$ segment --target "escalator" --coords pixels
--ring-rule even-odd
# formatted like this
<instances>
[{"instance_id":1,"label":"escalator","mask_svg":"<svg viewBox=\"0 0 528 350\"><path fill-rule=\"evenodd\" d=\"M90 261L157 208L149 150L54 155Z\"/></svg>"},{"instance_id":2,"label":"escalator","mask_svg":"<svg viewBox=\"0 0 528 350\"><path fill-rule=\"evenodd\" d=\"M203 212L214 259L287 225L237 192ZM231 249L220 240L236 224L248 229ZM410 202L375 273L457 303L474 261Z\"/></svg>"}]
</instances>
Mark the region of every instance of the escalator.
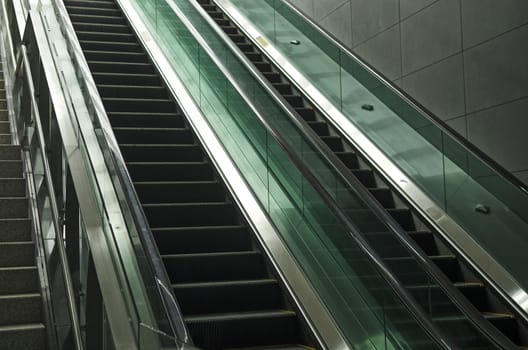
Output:
<instances>
[{"instance_id":1,"label":"escalator","mask_svg":"<svg viewBox=\"0 0 528 350\"><path fill-rule=\"evenodd\" d=\"M196 346L209 349L232 348L306 349L319 347L289 296L230 196L176 103L171 97L115 2L111 0L97 1L64 1L97 86L132 180L155 239L191 337Z\"/></svg>"},{"instance_id":2,"label":"escalator","mask_svg":"<svg viewBox=\"0 0 528 350\"><path fill-rule=\"evenodd\" d=\"M315 106L309 102L279 68L257 48L217 5L209 0L199 0L200 4L208 14L284 98L296 112L307 128L311 128L326 145L399 224L413 241L419 246L452 283L491 324L518 346L524 347L528 345L527 326L521 318L495 290L485 282L484 278L477 273L466 260L457 255L454 248L435 231L426 224L426 220L390 186L388 181L375 171L366 159L361 156L325 118L323 113L319 112ZM437 286L427 283L421 283L404 273L412 268L412 259L399 248L399 243L391 234L383 232L368 232L366 238L393 271L400 271L401 280L418 301L427 300L422 304L426 308L430 299L434 302ZM442 305L439 300L437 322L445 323L451 320L442 318Z\"/></svg>"}]
</instances>

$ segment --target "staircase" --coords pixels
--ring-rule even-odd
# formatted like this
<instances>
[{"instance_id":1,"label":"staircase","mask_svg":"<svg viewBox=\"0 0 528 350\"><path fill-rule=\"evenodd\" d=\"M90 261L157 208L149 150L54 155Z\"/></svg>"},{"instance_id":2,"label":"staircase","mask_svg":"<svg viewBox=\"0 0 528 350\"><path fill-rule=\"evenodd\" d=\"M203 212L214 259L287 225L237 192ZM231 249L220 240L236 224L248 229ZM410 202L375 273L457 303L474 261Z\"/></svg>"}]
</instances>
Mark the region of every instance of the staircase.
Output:
<instances>
[{"instance_id":1,"label":"staircase","mask_svg":"<svg viewBox=\"0 0 528 350\"><path fill-rule=\"evenodd\" d=\"M20 147L12 144L5 94L4 81L0 81L0 349L19 350L39 350L47 348L45 327L43 323L42 304L38 271L35 260L35 248L31 235L31 224L28 214L28 204ZM4 78L0 68L0 79Z\"/></svg>"}]
</instances>

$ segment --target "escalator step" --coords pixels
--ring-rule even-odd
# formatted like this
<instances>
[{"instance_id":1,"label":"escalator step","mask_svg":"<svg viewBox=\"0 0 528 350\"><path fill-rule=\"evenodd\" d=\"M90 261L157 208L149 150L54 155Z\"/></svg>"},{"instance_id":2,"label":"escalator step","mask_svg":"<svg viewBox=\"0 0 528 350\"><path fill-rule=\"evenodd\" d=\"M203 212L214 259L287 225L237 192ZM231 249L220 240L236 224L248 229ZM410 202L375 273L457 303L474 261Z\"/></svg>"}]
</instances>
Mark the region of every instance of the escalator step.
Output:
<instances>
[{"instance_id":1,"label":"escalator step","mask_svg":"<svg viewBox=\"0 0 528 350\"><path fill-rule=\"evenodd\" d=\"M388 188L369 188L369 191L378 201L382 205L386 208L394 208L395 204L392 194L392 191Z\"/></svg>"},{"instance_id":2,"label":"escalator step","mask_svg":"<svg viewBox=\"0 0 528 350\"><path fill-rule=\"evenodd\" d=\"M95 15L75 14L71 14L70 17L73 23L82 23L103 24L107 24L126 25L126 21L123 17L119 16L103 16Z\"/></svg>"},{"instance_id":3,"label":"escalator step","mask_svg":"<svg viewBox=\"0 0 528 350\"><path fill-rule=\"evenodd\" d=\"M126 73L114 73L108 72L104 73L98 72L92 72L93 77L96 84L101 84L110 85L114 84L116 85L120 84L125 85L153 85L158 86L161 84L161 80L159 76L155 74L148 74Z\"/></svg>"},{"instance_id":4,"label":"escalator step","mask_svg":"<svg viewBox=\"0 0 528 350\"><path fill-rule=\"evenodd\" d=\"M299 95L283 95L284 98L290 103L293 108L300 108L304 107L304 105L303 98Z\"/></svg>"},{"instance_id":5,"label":"escalator step","mask_svg":"<svg viewBox=\"0 0 528 350\"><path fill-rule=\"evenodd\" d=\"M244 36L240 34L228 34L228 35L233 42L238 44L241 43L245 43L247 42Z\"/></svg>"},{"instance_id":6,"label":"escalator step","mask_svg":"<svg viewBox=\"0 0 528 350\"><path fill-rule=\"evenodd\" d=\"M368 188L372 188L376 187L376 183L374 175L371 169L351 169L353 174L354 174L363 185Z\"/></svg>"},{"instance_id":7,"label":"escalator step","mask_svg":"<svg viewBox=\"0 0 528 350\"><path fill-rule=\"evenodd\" d=\"M127 62L144 63L148 62L148 57L145 53L141 52L133 52L111 51L103 51L85 50L84 52L85 56L88 61L107 61L111 62L115 61L122 62Z\"/></svg>"},{"instance_id":8,"label":"escalator step","mask_svg":"<svg viewBox=\"0 0 528 350\"><path fill-rule=\"evenodd\" d=\"M145 204L154 203L167 203L212 202L224 202L226 199L225 190L221 184L217 181L194 181L190 182L138 182L134 183L137 192L141 202Z\"/></svg>"},{"instance_id":9,"label":"escalator step","mask_svg":"<svg viewBox=\"0 0 528 350\"><path fill-rule=\"evenodd\" d=\"M147 217L151 227L197 226L210 226L233 225L238 224L238 213L232 203L226 202L207 202L201 203L197 202L195 203L166 203L144 204L143 208Z\"/></svg>"},{"instance_id":10,"label":"escalator step","mask_svg":"<svg viewBox=\"0 0 528 350\"><path fill-rule=\"evenodd\" d=\"M181 114L173 113L151 113L147 114L143 113L121 112L109 112L107 114L113 127L154 127L181 128L185 127L185 122L183 117Z\"/></svg>"},{"instance_id":11,"label":"escalator step","mask_svg":"<svg viewBox=\"0 0 528 350\"><path fill-rule=\"evenodd\" d=\"M272 72L272 67L270 63L266 62L254 62L255 66L262 72Z\"/></svg>"},{"instance_id":12,"label":"escalator step","mask_svg":"<svg viewBox=\"0 0 528 350\"><path fill-rule=\"evenodd\" d=\"M155 70L149 63L137 62L124 62L96 61L88 61L89 68L95 73L111 73L140 74L154 74Z\"/></svg>"},{"instance_id":13,"label":"escalator step","mask_svg":"<svg viewBox=\"0 0 528 350\"><path fill-rule=\"evenodd\" d=\"M282 83L282 79L280 74L276 72L263 72L264 75L268 81L274 84L277 83ZM249 45L251 44L246 44Z\"/></svg>"},{"instance_id":14,"label":"escalator step","mask_svg":"<svg viewBox=\"0 0 528 350\"><path fill-rule=\"evenodd\" d=\"M175 103L170 99L150 99L128 98L103 98L103 103L106 109L113 112L132 112L155 113L173 113L178 111Z\"/></svg>"},{"instance_id":15,"label":"escalator step","mask_svg":"<svg viewBox=\"0 0 528 350\"><path fill-rule=\"evenodd\" d=\"M280 289L278 283L275 279L260 279L256 280L251 280L197 283L177 284L173 286L179 304L184 315L214 314L219 313L252 311L278 309L282 307L282 303Z\"/></svg>"},{"instance_id":16,"label":"escalator step","mask_svg":"<svg viewBox=\"0 0 528 350\"><path fill-rule=\"evenodd\" d=\"M359 166L359 163L358 158L356 153L349 151L345 151L347 152L336 152L336 154L340 159L349 169L354 170L358 170Z\"/></svg>"},{"instance_id":17,"label":"escalator step","mask_svg":"<svg viewBox=\"0 0 528 350\"><path fill-rule=\"evenodd\" d=\"M236 27L232 26L228 25L230 26L221 26L220 28L227 34L236 34L238 33L238 29Z\"/></svg>"},{"instance_id":18,"label":"escalator step","mask_svg":"<svg viewBox=\"0 0 528 350\"><path fill-rule=\"evenodd\" d=\"M322 121L312 121L307 123L319 136L329 136L329 129L327 123L326 123Z\"/></svg>"},{"instance_id":19,"label":"escalator step","mask_svg":"<svg viewBox=\"0 0 528 350\"><path fill-rule=\"evenodd\" d=\"M0 242L0 266L3 267L30 266L35 264L35 247L32 241L25 241L19 242L14 241L10 242Z\"/></svg>"},{"instance_id":20,"label":"escalator step","mask_svg":"<svg viewBox=\"0 0 528 350\"><path fill-rule=\"evenodd\" d=\"M246 52L245 54L250 61L255 62L261 62L263 61L263 57L260 53L252 52Z\"/></svg>"},{"instance_id":21,"label":"escalator step","mask_svg":"<svg viewBox=\"0 0 528 350\"><path fill-rule=\"evenodd\" d=\"M131 29L125 24L119 23L115 24L109 23L93 23L92 21L84 20L86 21L80 20L74 21L72 20L74 28L77 31L103 32L127 33L131 33Z\"/></svg>"},{"instance_id":22,"label":"escalator step","mask_svg":"<svg viewBox=\"0 0 528 350\"><path fill-rule=\"evenodd\" d=\"M278 82L280 83L274 83L272 84L279 93L283 95L287 95L292 94L292 88L290 84L286 83Z\"/></svg>"},{"instance_id":23,"label":"escalator step","mask_svg":"<svg viewBox=\"0 0 528 350\"><path fill-rule=\"evenodd\" d=\"M85 7L70 5L66 7L68 11L71 15L90 15L103 16L120 17L121 13L119 9L105 7L107 8L97 7L99 8L93 7Z\"/></svg>"},{"instance_id":24,"label":"escalator step","mask_svg":"<svg viewBox=\"0 0 528 350\"><path fill-rule=\"evenodd\" d=\"M171 144L164 145L158 144L121 144L120 147L125 161L130 162L199 162L203 161L203 154L201 148L197 145Z\"/></svg>"},{"instance_id":25,"label":"escalator step","mask_svg":"<svg viewBox=\"0 0 528 350\"><path fill-rule=\"evenodd\" d=\"M387 210L391 215L400 225L404 230L409 231L414 231L415 229L414 219L410 210L405 208L390 208Z\"/></svg>"},{"instance_id":26,"label":"escalator step","mask_svg":"<svg viewBox=\"0 0 528 350\"><path fill-rule=\"evenodd\" d=\"M299 332L295 313L288 311L263 311L259 312L240 313L217 315L207 315L187 317L185 319L196 346L209 349L219 349L249 347L257 345L262 346L278 344L290 344L294 340L299 340ZM204 340L202 344L199 340Z\"/></svg>"},{"instance_id":27,"label":"escalator step","mask_svg":"<svg viewBox=\"0 0 528 350\"><path fill-rule=\"evenodd\" d=\"M210 180L214 178L214 174L210 164L204 161L194 162L159 162L150 161L146 162L130 162L126 164L133 181L187 181Z\"/></svg>"},{"instance_id":28,"label":"escalator step","mask_svg":"<svg viewBox=\"0 0 528 350\"><path fill-rule=\"evenodd\" d=\"M41 322L42 316L41 312L42 306L42 301L40 293L32 293L30 294L20 294L0 295L0 310L3 310L0 314L0 327L5 326L19 324L28 324Z\"/></svg>"},{"instance_id":29,"label":"escalator step","mask_svg":"<svg viewBox=\"0 0 528 350\"><path fill-rule=\"evenodd\" d=\"M342 152L343 150L343 144L341 138L338 136L330 135L332 136L321 136L322 141L334 152Z\"/></svg>"},{"instance_id":30,"label":"escalator step","mask_svg":"<svg viewBox=\"0 0 528 350\"><path fill-rule=\"evenodd\" d=\"M189 254L167 255L162 255L171 283L175 284L186 283L209 282L230 281L254 279L264 279L266 274L264 261L260 252L254 251L247 251L245 252L232 252Z\"/></svg>"},{"instance_id":31,"label":"escalator step","mask_svg":"<svg viewBox=\"0 0 528 350\"><path fill-rule=\"evenodd\" d=\"M128 98L135 97L133 98L162 99L168 99L168 92L164 87L160 86L137 86L115 85L105 85L101 84L97 86L101 97L106 98L112 97L117 98Z\"/></svg>"},{"instance_id":32,"label":"escalator step","mask_svg":"<svg viewBox=\"0 0 528 350\"><path fill-rule=\"evenodd\" d=\"M116 42L137 43L136 39L134 35L130 33L120 33L104 32L82 31L77 31L76 33L79 40L84 41L112 42Z\"/></svg>"},{"instance_id":33,"label":"escalator step","mask_svg":"<svg viewBox=\"0 0 528 350\"><path fill-rule=\"evenodd\" d=\"M153 229L152 231L159 248L161 254L181 254L200 253L227 252L246 251L251 250L251 240L250 233L246 227L242 225L209 226L187 227L169 227Z\"/></svg>"},{"instance_id":34,"label":"escalator step","mask_svg":"<svg viewBox=\"0 0 528 350\"><path fill-rule=\"evenodd\" d=\"M77 0L66 0L64 2L67 8L69 8L72 6L84 7L101 8L117 8L117 4L113 2L101 1L97 1Z\"/></svg>"},{"instance_id":35,"label":"escalator step","mask_svg":"<svg viewBox=\"0 0 528 350\"><path fill-rule=\"evenodd\" d=\"M128 144L134 143L147 144L192 144L194 141L194 137L190 130L186 128L148 128L116 127L114 129L114 133L118 142Z\"/></svg>"},{"instance_id":36,"label":"escalator step","mask_svg":"<svg viewBox=\"0 0 528 350\"><path fill-rule=\"evenodd\" d=\"M216 19L220 19L224 18L223 13L215 10L209 12L208 13L212 18Z\"/></svg>"}]
</instances>

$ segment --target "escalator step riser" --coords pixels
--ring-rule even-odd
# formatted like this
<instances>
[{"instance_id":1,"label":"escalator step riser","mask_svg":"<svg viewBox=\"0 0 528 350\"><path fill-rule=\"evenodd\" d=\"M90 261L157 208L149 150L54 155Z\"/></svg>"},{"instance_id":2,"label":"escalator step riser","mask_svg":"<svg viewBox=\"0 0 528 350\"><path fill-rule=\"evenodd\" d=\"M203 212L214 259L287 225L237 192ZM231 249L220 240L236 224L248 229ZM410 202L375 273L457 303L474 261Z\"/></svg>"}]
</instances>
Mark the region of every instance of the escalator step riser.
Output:
<instances>
[{"instance_id":1,"label":"escalator step riser","mask_svg":"<svg viewBox=\"0 0 528 350\"><path fill-rule=\"evenodd\" d=\"M85 51L85 56L88 61L97 61L104 62L102 61L115 62L140 63L148 63L148 57L145 53L131 52L127 52L105 51Z\"/></svg>"},{"instance_id":2,"label":"escalator step riser","mask_svg":"<svg viewBox=\"0 0 528 350\"><path fill-rule=\"evenodd\" d=\"M159 248L161 254L181 254L246 251L251 250L252 244L250 234L245 226L231 226L203 227L188 228L184 227L180 228L160 229L154 229L153 233Z\"/></svg>"},{"instance_id":3,"label":"escalator step riser","mask_svg":"<svg viewBox=\"0 0 528 350\"><path fill-rule=\"evenodd\" d=\"M21 198L0 198L0 218L4 219L15 218L28 218L28 199L24 197Z\"/></svg>"},{"instance_id":4,"label":"escalator step riser","mask_svg":"<svg viewBox=\"0 0 528 350\"><path fill-rule=\"evenodd\" d=\"M237 28L232 26L221 26L221 29L227 34L237 34L238 32Z\"/></svg>"},{"instance_id":5,"label":"escalator step riser","mask_svg":"<svg viewBox=\"0 0 528 350\"><path fill-rule=\"evenodd\" d=\"M158 116L154 115L150 116L147 115L143 116L137 116L115 115L113 116L109 115L110 121L113 127L158 127L177 128L181 128L185 127L185 123L182 117L178 115L168 116Z\"/></svg>"},{"instance_id":6,"label":"escalator step riser","mask_svg":"<svg viewBox=\"0 0 528 350\"><path fill-rule=\"evenodd\" d=\"M141 202L146 204L151 203L168 203L215 202L224 202L226 198L223 186L217 182L195 182L193 183L150 183L146 184L142 183L137 183L135 187Z\"/></svg>"},{"instance_id":7,"label":"escalator step riser","mask_svg":"<svg viewBox=\"0 0 528 350\"><path fill-rule=\"evenodd\" d=\"M22 178L23 174L22 162L20 161L0 161L0 178Z\"/></svg>"},{"instance_id":8,"label":"escalator step riser","mask_svg":"<svg viewBox=\"0 0 528 350\"><path fill-rule=\"evenodd\" d=\"M271 72L265 72L264 75L268 81L272 83L272 84L281 83L283 82L279 73Z\"/></svg>"},{"instance_id":9,"label":"escalator step riser","mask_svg":"<svg viewBox=\"0 0 528 350\"><path fill-rule=\"evenodd\" d=\"M320 136L329 136L329 129L327 124L323 122L310 122L308 123L313 130L315 132Z\"/></svg>"},{"instance_id":10,"label":"escalator step riser","mask_svg":"<svg viewBox=\"0 0 528 350\"><path fill-rule=\"evenodd\" d=\"M188 327L191 335L194 340L197 347L209 349L218 349L256 346L263 347L267 345L282 344L294 344L299 343L298 327L295 316L271 318L240 319L240 320L201 322L188 322Z\"/></svg>"},{"instance_id":11,"label":"escalator step riser","mask_svg":"<svg viewBox=\"0 0 528 350\"><path fill-rule=\"evenodd\" d=\"M83 50L100 51L113 51L134 52L139 53L143 52L141 46L136 43L122 42L116 42L94 41L80 41L81 46Z\"/></svg>"},{"instance_id":12,"label":"escalator step riser","mask_svg":"<svg viewBox=\"0 0 528 350\"><path fill-rule=\"evenodd\" d=\"M2 228L2 233L0 236L0 242L22 242L31 241L31 223L30 219L8 219L0 220L0 224Z\"/></svg>"},{"instance_id":13,"label":"escalator step riser","mask_svg":"<svg viewBox=\"0 0 528 350\"><path fill-rule=\"evenodd\" d=\"M66 1L64 2L67 8L70 8L70 6L85 7L101 8L118 9L117 5L113 2L97 1L87 1L77 0L74 0L70 1Z\"/></svg>"},{"instance_id":14,"label":"escalator step riser","mask_svg":"<svg viewBox=\"0 0 528 350\"><path fill-rule=\"evenodd\" d=\"M328 136L324 137L320 137L333 152L342 152L343 150L343 144L340 137L334 136Z\"/></svg>"},{"instance_id":15,"label":"escalator step riser","mask_svg":"<svg viewBox=\"0 0 528 350\"><path fill-rule=\"evenodd\" d=\"M365 170L361 169L363 170L352 170L352 172L364 186L368 188L372 188L376 187L376 183L374 175L372 171L370 170Z\"/></svg>"},{"instance_id":16,"label":"escalator step riser","mask_svg":"<svg viewBox=\"0 0 528 350\"><path fill-rule=\"evenodd\" d=\"M34 327L10 327L6 329L0 329L0 349L13 349L36 350L43 350L47 348L44 344L48 343L46 328L42 325L37 325Z\"/></svg>"},{"instance_id":17,"label":"escalator step riser","mask_svg":"<svg viewBox=\"0 0 528 350\"><path fill-rule=\"evenodd\" d=\"M188 204L171 205L167 204L147 204L143 206L147 218L152 227L175 227L179 226L190 227L211 226L234 225L238 225L238 213L231 203L214 203Z\"/></svg>"},{"instance_id":18,"label":"escalator step riser","mask_svg":"<svg viewBox=\"0 0 528 350\"><path fill-rule=\"evenodd\" d=\"M340 153L336 153L336 154L345 165L350 169L358 169L359 167L359 163L358 158L356 154L352 152L338 152Z\"/></svg>"},{"instance_id":19,"label":"escalator step riser","mask_svg":"<svg viewBox=\"0 0 528 350\"><path fill-rule=\"evenodd\" d=\"M387 188L379 188L377 189L371 189L369 190L371 193L377 200L381 204L386 208L394 208L395 204L394 199L393 199L391 190Z\"/></svg>"},{"instance_id":20,"label":"escalator step riser","mask_svg":"<svg viewBox=\"0 0 528 350\"><path fill-rule=\"evenodd\" d=\"M161 83L161 79L156 75L127 74L117 74L117 75L109 73L93 73L95 84L112 85L140 85L159 86Z\"/></svg>"},{"instance_id":21,"label":"escalator step riser","mask_svg":"<svg viewBox=\"0 0 528 350\"><path fill-rule=\"evenodd\" d=\"M292 88L290 84L286 83L275 83L273 84L272 84L279 93L283 95L288 95L292 94Z\"/></svg>"},{"instance_id":22,"label":"escalator step riser","mask_svg":"<svg viewBox=\"0 0 528 350\"><path fill-rule=\"evenodd\" d=\"M409 231L413 231L415 230L415 226L413 217L410 210L406 209L389 209L388 211L391 215L400 225L404 230Z\"/></svg>"},{"instance_id":23,"label":"escalator step riser","mask_svg":"<svg viewBox=\"0 0 528 350\"><path fill-rule=\"evenodd\" d=\"M165 265L172 284L230 281L239 281L265 278L265 267L263 259L259 253L252 252L246 253L235 253L195 255L167 256L162 256Z\"/></svg>"},{"instance_id":24,"label":"escalator step riser","mask_svg":"<svg viewBox=\"0 0 528 350\"><path fill-rule=\"evenodd\" d=\"M72 21L75 31L102 32L128 33L132 33L131 29L127 25L121 24L109 24L95 23L91 23L91 21Z\"/></svg>"},{"instance_id":25,"label":"escalator step riser","mask_svg":"<svg viewBox=\"0 0 528 350\"><path fill-rule=\"evenodd\" d=\"M192 133L187 129L171 130L171 129L151 131L143 129L121 129L117 128L115 131L115 135L117 139L118 143L130 144L135 142L141 144L192 144L194 140Z\"/></svg>"},{"instance_id":26,"label":"escalator step riser","mask_svg":"<svg viewBox=\"0 0 528 350\"><path fill-rule=\"evenodd\" d=\"M80 14L71 14L70 16L73 23L89 23L99 25L109 24L126 25L125 19L121 17L103 16L88 15Z\"/></svg>"},{"instance_id":27,"label":"escalator step riser","mask_svg":"<svg viewBox=\"0 0 528 350\"><path fill-rule=\"evenodd\" d=\"M126 162L198 162L203 161L203 154L200 148L195 145L183 146L154 146L132 145L121 145L121 151Z\"/></svg>"},{"instance_id":28,"label":"escalator step riser","mask_svg":"<svg viewBox=\"0 0 528 350\"><path fill-rule=\"evenodd\" d=\"M188 315L220 313L226 313L278 309L282 308L282 303L280 290L276 281L271 282L245 283L233 284L219 283L214 285L183 287L176 286L175 293L183 314Z\"/></svg>"},{"instance_id":29,"label":"escalator step riser","mask_svg":"<svg viewBox=\"0 0 528 350\"><path fill-rule=\"evenodd\" d=\"M295 109L300 116L306 121L315 121L316 119L315 112L313 109L304 107L297 107L299 108L295 108Z\"/></svg>"},{"instance_id":30,"label":"escalator step riser","mask_svg":"<svg viewBox=\"0 0 528 350\"><path fill-rule=\"evenodd\" d=\"M116 17L121 16L121 12L117 9L107 8L82 7L73 6L68 6L67 8L68 12L72 15L86 15L107 16Z\"/></svg>"},{"instance_id":31,"label":"escalator step riser","mask_svg":"<svg viewBox=\"0 0 528 350\"><path fill-rule=\"evenodd\" d=\"M127 99L103 98L103 103L107 111L114 112L130 112L153 113L177 113L177 108L175 103L169 100L163 100L149 99L151 100Z\"/></svg>"},{"instance_id":32,"label":"escalator step riser","mask_svg":"<svg viewBox=\"0 0 528 350\"><path fill-rule=\"evenodd\" d=\"M293 108L300 108L304 107L304 104L303 99L301 96L297 95L284 95L284 97L289 103Z\"/></svg>"},{"instance_id":33,"label":"escalator step riser","mask_svg":"<svg viewBox=\"0 0 528 350\"><path fill-rule=\"evenodd\" d=\"M133 181L186 181L211 180L215 177L213 171L210 165L206 163L186 163L176 164L172 163L160 164L130 164L127 166Z\"/></svg>"},{"instance_id":34,"label":"escalator step riser","mask_svg":"<svg viewBox=\"0 0 528 350\"><path fill-rule=\"evenodd\" d=\"M131 34L108 33L102 32L77 32L77 36L79 40L86 41L112 42L133 43L137 43L136 38Z\"/></svg>"},{"instance_id":35,"label":"escalator step riser","mask_svg":"<svg viewBox=\"0 0 528 350\"><path fill-rule=\"evenodd\" d=\"M161 87L141 86L121 86L111 85L105 86L103 85L98 87L99 92L102 98L130 98L153 99L169 99L168 93L165 88Z\"/></svg>"},{"instance_id":36,"label":"escalator step riser","mask_svg":"<svg viewBox=\"0 0 528 350\"><path fill-rule=\"evenodd\" d=\"M217 11L212 11L207 13L213 18L216 19L220 19L224 18L222 13Z\"/></svg>"}]
</instances>

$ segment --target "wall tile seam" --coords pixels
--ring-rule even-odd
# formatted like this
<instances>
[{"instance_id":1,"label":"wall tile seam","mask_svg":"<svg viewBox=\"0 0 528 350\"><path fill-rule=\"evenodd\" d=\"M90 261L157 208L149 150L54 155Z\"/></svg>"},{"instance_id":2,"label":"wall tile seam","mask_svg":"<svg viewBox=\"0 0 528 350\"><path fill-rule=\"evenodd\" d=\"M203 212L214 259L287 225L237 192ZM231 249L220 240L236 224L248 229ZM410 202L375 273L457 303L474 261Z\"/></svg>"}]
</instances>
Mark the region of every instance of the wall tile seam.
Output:
<instances>
[{"instance_id":1,"label":"wall tile seam","mask_svg":"<svg viewBox=\"0 0 528 350\"><path fill-rule=\"evenodd\" d=\"M345 5L347 3L351 3L352 0L341 0L343 1L341 4L337 5L337 7L329 12L328 14L322 17L317 17L315 11L315 5L314 1L312 1L313 13L313 17L311 16L313 20L317 23L318 23L327 17L332 13L333 13L338 9ZM319 0L314 0L317 1L321 1Z\"/></svg>"},{"instance_id":2,"label":"wall tile seam","mask_svg":"<svg viewBox=\"0 0 528 350\"><path fill-rule=\"evenodd\" d=\"M467 47L463 47L461 51L468 51L487 43L510 33L523 27L528 26L528 20L527 22L500 33L500 34L495 35L477 43L477 44L472 45ZM463 29L462 27L462 31L463 33Z\"/></svg>"},{"instance_id":3,"label":"wall tile seam","mask_svg":"<svg viewBox=\"0 0 528 350\"><path fill-rule=\"evenodd\" d=\"M399 15L400 19L399 22L402 22L412 17L425 10L442 0L435 0L435 1L428 5L414 12L407 16L402 18ZM401 13L401 7L400 8L400 15ZM401 1L400 4L401 5Z\"/></svg>"},{"instance_id":4,"label":"wall tile seam","mask_svg":"<svg viewBox=\"0 0 528 350\"><path fill-rule=\"evenodd\" d=\"M401 22L399 21L382 30L364 40L358 43L353 45L351 49L354 49L378 37L397 26L401 26ZM400 37L401 35L401 29L400 31Z\"/></svg>"},{"instance_id":5,"label":"wall tile seam","mask_svg":"<svg viewBox=\"0 0 528 350\"><path fill-rule=\"evenodd\" d=\"M518 102L523 100L528 99L528 93L527 95L520 97L496 104L488 106L487 107L472 111L468 113L466 113L466 116L470 117L474 114L480 113L493 109L504 106L510 104Z\"/></svg>"},{"instance_id":6,"label":"wall tile seam","mask_svg":"<svg viewBox=\"0 0 528 350\"><path fill-rule=\"evenodd\" d=\"M403 79L407 78L412 75L420 72L444 61L452 58L463 53L462 51L458 51L448 56L446 56L438 60L428 64L424 66L412 71L402 75L401 78Z\"/></svg>"}]
</instances>

